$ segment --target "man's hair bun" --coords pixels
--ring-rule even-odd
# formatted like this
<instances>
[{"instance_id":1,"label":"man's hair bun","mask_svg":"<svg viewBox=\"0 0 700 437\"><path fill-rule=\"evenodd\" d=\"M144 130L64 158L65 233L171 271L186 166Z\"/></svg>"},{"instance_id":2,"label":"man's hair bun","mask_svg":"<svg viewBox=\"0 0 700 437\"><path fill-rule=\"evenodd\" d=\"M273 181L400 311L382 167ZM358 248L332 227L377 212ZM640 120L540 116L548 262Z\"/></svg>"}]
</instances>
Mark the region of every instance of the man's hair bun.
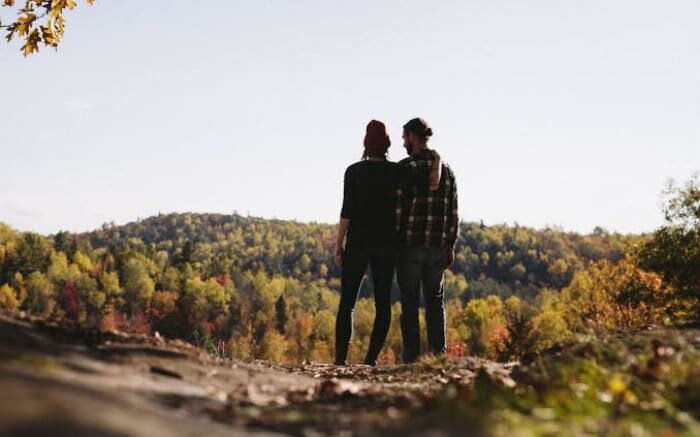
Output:
<instances>
[{"instance_id":1,"label":"man's hair bun","mask_svg":"<svg viewBox=\"0 0 700 437\"><path fill-rule=\"evenodd\" d=\"M420 118L415 118L407 122L403 127L405 131L412 132L422 137L427 138L431 137L433 134L432 130L424 119Z\"/></svg>"}]
</instances>

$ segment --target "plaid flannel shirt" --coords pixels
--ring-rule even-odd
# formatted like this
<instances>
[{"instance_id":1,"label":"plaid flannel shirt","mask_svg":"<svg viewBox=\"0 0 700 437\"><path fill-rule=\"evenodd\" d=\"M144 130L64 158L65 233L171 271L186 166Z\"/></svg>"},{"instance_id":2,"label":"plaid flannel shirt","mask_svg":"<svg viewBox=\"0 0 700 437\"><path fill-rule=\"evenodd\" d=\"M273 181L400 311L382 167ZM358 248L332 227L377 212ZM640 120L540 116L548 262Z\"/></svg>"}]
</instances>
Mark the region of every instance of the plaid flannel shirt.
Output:
<instances>
[{"instance_id":1,"label":"plaid flannel shirt","mask_svg":"<svg viewBox=\"0 0 700 437\"><path fill-rule=\"evenodd\" d=\"M401 240L406 247L453 247L457 239L458 225L458 213L457 190L455 176L449 166L443 164L439 189L430 192L429 185L429 180L433 159L432 151L425 149L398 163L408 169L408 182L400 191L401 204L397 208L397 214L401 214Z\"/></svg>"}]
</instances>

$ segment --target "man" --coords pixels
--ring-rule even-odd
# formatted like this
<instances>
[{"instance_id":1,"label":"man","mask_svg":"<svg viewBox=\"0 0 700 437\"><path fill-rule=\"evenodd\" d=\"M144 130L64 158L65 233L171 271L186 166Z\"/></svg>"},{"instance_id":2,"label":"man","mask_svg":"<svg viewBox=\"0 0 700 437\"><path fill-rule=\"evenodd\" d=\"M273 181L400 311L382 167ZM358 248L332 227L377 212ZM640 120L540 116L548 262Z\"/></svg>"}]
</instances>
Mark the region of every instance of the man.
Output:
<instances>
[{"instance_id":1,"label":"man","mask_svg":"<svg viewBox=\"0 0 700 437\"><path fill-rule=\"evenodd\" d=\"M443 282L444 270L454 262L454 246L457 238L458 226L457 191L455 177L447 164L442 164L442 175L436 188L427 183L435 155L427 146L433 131L423 119L414 118L403 126L404 146L410 156L398 163L408 169L410 180L407 192L402 194L405 212L402 221L402 246L398 262L397 273L402 305L401 324L403 340L403 358L405 363L414 362L420 354L420 337L418 316L421 285L423 290L429 351L435 354L442 354L446 352L445 332L444 289Z\"/></svg>"}]
</instances>

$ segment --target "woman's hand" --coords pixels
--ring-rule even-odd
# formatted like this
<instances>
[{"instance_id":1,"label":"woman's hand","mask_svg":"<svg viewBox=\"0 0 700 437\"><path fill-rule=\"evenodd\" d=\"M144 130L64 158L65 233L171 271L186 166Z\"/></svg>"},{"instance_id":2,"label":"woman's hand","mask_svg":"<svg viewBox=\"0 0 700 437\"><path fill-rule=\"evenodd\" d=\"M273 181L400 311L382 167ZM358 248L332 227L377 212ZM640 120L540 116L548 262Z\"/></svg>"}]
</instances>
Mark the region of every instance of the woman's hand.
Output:
<instances>
[{"instance_id":1,"label":"woman's hand","mask_svg":"<svg viewBox=\"0 0 700 437\"><path fill-rule=\"evenodd\" d=\"M341 247L337 247L335 251L334 259L336 266L341 267L342 267L343 261L343 256L344 252L342 248Z\"/></svg>"},{"instance_id":2,"label":"woman's hand","mask_svg":"<svg viewBox=\"0 0 700 437\"><path fill-rule=\"evenodd\" d=\"M335 264L339 267L342 267L344 250L343 247L343 243L346 237L350 223L350 219L341 216L340 222L338 228L338 235L336 241L336 247L334 257Z\"/></svg>"}]
</instances>

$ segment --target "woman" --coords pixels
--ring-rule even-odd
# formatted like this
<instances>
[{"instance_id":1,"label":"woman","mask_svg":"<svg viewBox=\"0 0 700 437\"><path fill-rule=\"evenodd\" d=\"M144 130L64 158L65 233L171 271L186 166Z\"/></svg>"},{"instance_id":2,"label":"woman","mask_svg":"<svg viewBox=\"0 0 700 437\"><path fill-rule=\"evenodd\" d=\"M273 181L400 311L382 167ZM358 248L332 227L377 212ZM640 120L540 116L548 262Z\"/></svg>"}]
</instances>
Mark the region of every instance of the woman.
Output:
<instances>
[{"instance_id":1,"label":"woman","mask_svg":"<svg viewBox=\"0 0 700 437\"><path fill-rule=\"evenodd\" d=\"M400 219L402 202L401 194L407 190L401 188L409 183L406 169L398 164L389 162L386 157L390 142L385 126L381 121L371 120L367 126L362 160L346 168L344 183L344 195L335 253L335 263L342 268L341 281L341 298L336 321L336 336L335 365L345 365L352 331L352 317L360 286L368 264L371 268L374 287L376 314L368 351L364 363L370 365L375 365L389 328L391 318L390 291L398 254ZM431 180L421 183L430 183L431 188L439 183L441 164L436 153Z\"/></svg>"}]
</instances>

